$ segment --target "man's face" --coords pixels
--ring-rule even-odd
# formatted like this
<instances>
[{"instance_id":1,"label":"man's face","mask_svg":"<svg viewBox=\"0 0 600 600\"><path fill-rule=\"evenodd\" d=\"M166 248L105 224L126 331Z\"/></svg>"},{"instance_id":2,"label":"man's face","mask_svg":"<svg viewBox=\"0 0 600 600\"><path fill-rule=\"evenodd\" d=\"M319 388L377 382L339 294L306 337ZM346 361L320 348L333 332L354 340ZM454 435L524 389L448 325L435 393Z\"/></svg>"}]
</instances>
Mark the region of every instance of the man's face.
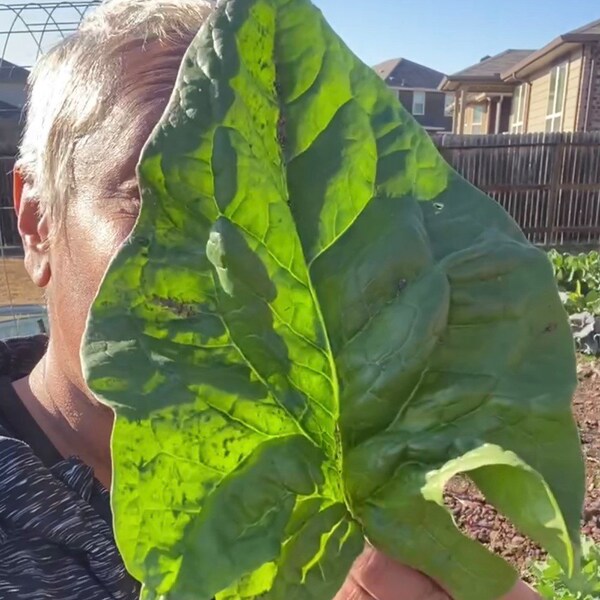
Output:
<instances>
[{"instance_id":1,"label":"man's face","mask_svg":"<svg viewBox=\"0 0 600 600\"><path fill-rule=\"evenodd\" d=\"M70 379L81 389L86 389L81 370L79 352L89 312L109 263L131 232L139 213L140 201L135 170L142 148L162 114L172 91L184 48L169 49L151 42L143 49L132 49L124 57L124 74L114 108L97 131L78 143L74 155L75 193L69 201L65 220L50 246L49 261L50 278L46 286L54 351Z\"/></svg>"}]
</instances>

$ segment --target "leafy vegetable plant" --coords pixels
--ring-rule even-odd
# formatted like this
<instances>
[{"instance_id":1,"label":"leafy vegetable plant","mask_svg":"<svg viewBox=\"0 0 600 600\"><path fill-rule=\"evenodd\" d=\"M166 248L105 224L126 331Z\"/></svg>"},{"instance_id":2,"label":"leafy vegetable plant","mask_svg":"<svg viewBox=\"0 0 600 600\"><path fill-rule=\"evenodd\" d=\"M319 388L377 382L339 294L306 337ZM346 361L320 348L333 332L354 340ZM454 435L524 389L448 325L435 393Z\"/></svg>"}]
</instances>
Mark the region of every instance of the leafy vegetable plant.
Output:
<instances>
[{"instance_id":1,"label":"leafy vegetable plant","mask_svg":"<svg viewBox=\"0 0 600 600\"><path fill-rule=\"evenodd\" d=\"M600 254L596 251L574 255L567 253L560 253L553 249L549 254L565 307L570 314L588 312L595 316L600 316Z\"/></svg>"},{"instance_id":2,"label":"leafy vegetable plant","mask_svg":"<svg viewBox=\"0 0 600 600\"><path fill-rule=\"evenodd\" d=\"M382 551L441 580L458 600L484 600L498 597L509 589L517 577L508 565L459 532L443 504L443 484L457 472L467 472L493 503L554 555L568 573L578 562L578 527L583 495L583 468L570 402L576 379L572 340L547 257L528 243L504 210L449 169L428 137L374 73L354 57L308 0L230 0L222 1L185 56L171 103L144 151L138 170L143 204L136 230L110 267L92 311L83 356L90 389L117 411L112 443L114 470L112 497L117 540L129 570L145 584L143 597L183 600L299 599L325 600L334 596L367 539Z\"/></svg>"},{"instance_id":3,"label":"leafy vegetable plant","mask_svg":"<svg viewBox=\"0 0 600 600\"><path fill-rule=\"evenodd\" d=\"M575 578L569 579L555 559L550 559L542 563L536 563L530 570L537 590L543 598L550 600L597 600L600 596L600 547L585 539L583 546L583 552L581 569Z\"/></svg>"}]
</instances>

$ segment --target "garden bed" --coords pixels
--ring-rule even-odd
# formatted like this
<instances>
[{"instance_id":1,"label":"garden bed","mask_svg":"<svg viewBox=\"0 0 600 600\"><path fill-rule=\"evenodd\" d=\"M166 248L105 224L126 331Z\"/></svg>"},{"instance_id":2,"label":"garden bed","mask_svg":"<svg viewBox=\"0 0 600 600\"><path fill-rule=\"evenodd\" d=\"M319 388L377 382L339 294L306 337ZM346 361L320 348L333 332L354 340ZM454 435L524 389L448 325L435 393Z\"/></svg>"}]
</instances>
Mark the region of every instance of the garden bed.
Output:
<instances>
[{"instance_id":1,"label":"garden bed","mask_svg":"<svg viewBox=\"0 0 600 600\"><path fill-rule=\"evenodd\" d=\"M466 479L458 478L450 484L446 497L447 503L452 509L458 524L466 533L482 542L516 566L524 574L532 561L543 558L544 554L539 548L516 531L508 521L487 504L474 487ZM600 545L600 362L581 358L579 366L579 385L574 402L574 410L580 429L587 466L587 493L583 529L584 534ZM22 259L6 259L0 270L0 307L24 304L39 304L43 300L40 290L34 286L23 267ZM10 283L10 288L6 284L6 277Z\"/></svg>"},{"instance_id":2,"label":"garden bed","mask_svg":"<svg viewBox=\"0 0 600 600\"><path fill-rule=\"evenodd\" d=\"M503 517L492 508L466 479L456 478L449 487L446 496L446 502L452 509L458 524L467 534L485 544L496 553L501 555L518 568L523 575L527 575L526 570L533 562L544 558L544 554L539 547L525 538ZM582 359L579 364L579 386L574 399L574 410L579 426L587 468L586 503L582 528L584 534L600 545L600 362Z\"/></svg>"}]
</instances>

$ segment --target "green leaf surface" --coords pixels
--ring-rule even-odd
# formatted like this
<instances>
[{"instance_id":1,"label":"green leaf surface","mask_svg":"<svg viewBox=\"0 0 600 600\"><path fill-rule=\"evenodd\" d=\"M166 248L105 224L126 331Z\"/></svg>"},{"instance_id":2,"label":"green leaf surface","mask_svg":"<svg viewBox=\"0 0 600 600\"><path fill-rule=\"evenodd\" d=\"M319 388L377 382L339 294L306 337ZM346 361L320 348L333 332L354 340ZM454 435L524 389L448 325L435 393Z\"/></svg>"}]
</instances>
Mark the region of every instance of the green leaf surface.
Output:
<instances>
[{"instance_id":1,"label":"green leaf surface","mask_svg":"<svg viewBox=\"0 0 600 600\"><path fill-rule=\"evenodd\" d=\"M117 412L112 442L114 475L112 497L117 541L129 570L144 583L143 597L173 600L332 599L366 539L395 558L440 579L458 600L491 600L508 591L517 576L505 563L459 532L443 504L443 485L456 473L467 472L491 501L527 534L545 546L570 574L578 563L583 467L570 401L576 380L572 340L547 257L529 244L504 210L449 169L428 137L374 73L354 57L308 0L230 0L220 3L187 52L170 105L143 152L138 172L143 202L136 230L110 266L90 316L83 356L89 388Z\"/></svg>"}]
</instances>

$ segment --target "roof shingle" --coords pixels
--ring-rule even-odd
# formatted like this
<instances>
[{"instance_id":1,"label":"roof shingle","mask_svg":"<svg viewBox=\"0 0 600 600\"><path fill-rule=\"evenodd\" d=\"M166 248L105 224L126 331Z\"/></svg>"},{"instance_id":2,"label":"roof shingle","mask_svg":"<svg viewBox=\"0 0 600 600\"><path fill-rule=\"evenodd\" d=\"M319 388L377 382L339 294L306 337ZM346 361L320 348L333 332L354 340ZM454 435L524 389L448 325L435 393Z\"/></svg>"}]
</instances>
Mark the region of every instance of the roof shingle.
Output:
<instances>
[{"instance_id":1,"label":"roof shingle","mask_svg":"<svg viewBox=\"0 0 600 600\"><path fill-rule=\"evenodd\" d=\"M600 18L599 20L592 22L577 29L571 31L570 34L581 34L600 35Z\"/></svg>"},{"instance_id":2,"label":"roof shingle","mask_svg":"<svg viewBox=\"0 0 600 600\"><path fill-rule=\"evenodd\" d=\"M397 87L432 89L437 89L439 85L445 76L443 73L404 58L398 58L383 62L373 67L376 73L389 85Z\"/></svg>"},{"instance_id":3,"label":"roof shingle","mask_svg":"<svg viewBox=\"0 0 600 600\"><path fill-rule=\"evenodd\" d=\"M501 80L501 74L515 65L534 52L534 50L513 49L509 49L495 56L485 59L478 63L451 75L447 77L450 80L471 79L469 78Z\"/></svg>"}]
</instances>

